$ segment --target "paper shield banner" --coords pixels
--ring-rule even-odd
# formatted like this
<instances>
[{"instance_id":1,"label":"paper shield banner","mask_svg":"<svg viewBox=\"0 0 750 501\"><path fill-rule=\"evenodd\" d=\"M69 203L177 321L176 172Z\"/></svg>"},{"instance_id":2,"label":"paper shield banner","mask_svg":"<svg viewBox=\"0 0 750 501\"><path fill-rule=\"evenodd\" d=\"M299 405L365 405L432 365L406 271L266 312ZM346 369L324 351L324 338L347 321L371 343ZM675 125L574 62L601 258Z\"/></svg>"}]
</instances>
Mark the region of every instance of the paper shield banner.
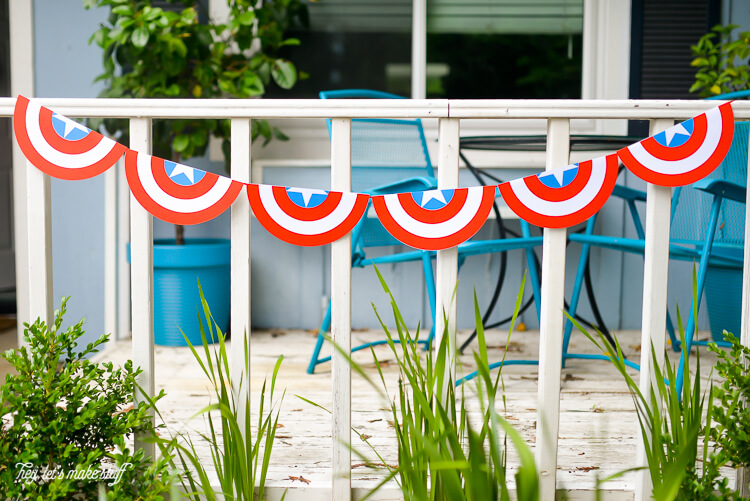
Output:
<instances>
[{"instance_id":1,"label":"paper shield banner","mask_svg":"<svg viewBox=\"0 0 750 501\"><path fill-rule=\"evenodd\" d=\"M126 150L124 146L91 130L76 122L56 113L22 96L17 97L13 120L15 134L19 145L26 158L39 169L50 176L67 180L79 180L93 177L103 172L116 163Z\"/></svg>"},{"instance_id":2,"label":"paper shield banner","mask_svg":"<svg viewBox=\"0 0 750 501\"><path fill-rule=\"evenodd\" d=\"M369 196L364 194L348 193L302 188L292 188L277 186L249 184L246 189L253 213L262 226L276 237L288 243L301 246L318 246L328 244L348 234L359 221L367 208Z\"/></svg>"},{"instance_id":3,"label":"paper shield banner","mask_svg":"<svg viewBox=\"0 0 750 501\"><path fill-rule=\"evenodd\" d=\"M456 246L472 237L485 222L493 204L496 189L495 185L464 188L383 195L373 197L373 205L381 222L389 233L404 244L423 250L440 250Z\"/></svg>"},{"instance_id":4,"label":"paper shield banner","mask_svg":"<svg viewBox=\"0 0 750 501\"><path fill-rule=\"evenodd\" d=\"M186 225L198 224L214 218L230 207L242 189L243 184L228 178L156 157L128 150L126 154L125 163L126 175L131 191L140 204L150 213L160 219L170 223Z\"/></svg>"},{"instance_id":5,"label":"paper shield banner","mask_svg":"<svg viewBox=\"0 0 750 501\"><path fill-rule=\"evenodd\" d=\"M618 155L628 169L645 181L662 186L680 186L693 183L709 175L724 159L730 147L734 133L734 119L731 103L725 103L720 106L618 151Z\"/></svg>"},{"instance_id":6,"label":"paper shield banner","mask_svg":"<svg viewBox=\"0 0 750 501\"><path fill-rule=\"evenodd\" d=\"M538 226L552 228L560 228L573 226L586 220L596 213L604 204L612 193L618 173L618 165L617 156L613 154L560 168L504 183L499 186L500 193L511 210L525 221Z\"/></svg>"}]
</instances>

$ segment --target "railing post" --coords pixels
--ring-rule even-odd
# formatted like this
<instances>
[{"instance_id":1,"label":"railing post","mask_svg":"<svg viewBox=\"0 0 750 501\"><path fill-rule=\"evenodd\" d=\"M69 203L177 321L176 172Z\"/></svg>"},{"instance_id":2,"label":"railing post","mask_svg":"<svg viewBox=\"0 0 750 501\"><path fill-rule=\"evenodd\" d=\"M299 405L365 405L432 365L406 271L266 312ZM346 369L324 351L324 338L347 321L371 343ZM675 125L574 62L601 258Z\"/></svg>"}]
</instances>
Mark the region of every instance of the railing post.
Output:
<instances>
[{"instance_id":1,"label":"railing post","mask_svg":"<svg viewBox=\"0 0 750 501\"><path fill-rule=\"evenodd\" d=\"M651 349L652 345L662 369L664 364L667 300L671 199L673 189L648 183L647 188L644 269L644 284L642 316L642 329L639 386L641 393L650 400L651 388L656 388L655 374ZM638 471L636 475L635 501L650 500L653 487L648 469ZM674 125L674 120L668 119L652 120L650 134L654 135ZM646 460L645 443L639 433L640 438L637 451L636 466L645 466ZM658 398L656 404L660 405Z\"/></svg>"},{"instance_id":2,"label":"railing post","mask_svg":"<svg viewBox=\"0 0 750 501\"><path fill-rule=\"evenodd\" d=\"M436 260L436 315L435 321L436 346L440 345L444 332L445 321L447 317L448 357L446 367L449 372L450 380L456 382L455 356L456 350L456 324L457 306L453 293L457 284L458 266L458 251L457 246L449 249L438 250ZM440 118L439 124L438 182L438 189L449 189L458 187L458 164L460 120L453 118Z\"/></svg>"},{"instance_id":3,"label":"railing post","mask_svg":"<svg viewBox=\"0 0 750 501\"><path fill-rule=\"evenodd\" d=\"M246 421L250 417L245 415L246 404L250 397L251 283L251 262L250 258L251 230L251 210L244 189L231 207L231 320L232 344L231 357L232 383L239 412L240 431L245 435ZM231 175L233 179L245 183L251 182L251 119L231 119ZM245 436L246 442L250 438Z\"/></svg>"},{"instance_id":4,"label":"railing post","mask_svg":"<svg viewBox=\"0 0 750 501\"><path fill-rule=\"evenodd\" d=\"M333 341L344 354L334 347L332 357L332 439L333 443L332 466L332 500L337 501L349 501L351 497L351 368L346 356L351 350L351 235L348 234L331 244L331 297L332 303L331 332ZM331 124L331 190L347 192L351 190L351 119L332 119Z\"/></svg>"},{"instance_id":5,"label":"railing post","mask_svg":"<svg viewBox=\"0 0 750 501\"><path fill-rule=\"evenodd\" d=\"M53 319L53 310L52 287L53 283L52 268L51 213L51 190L50 177L39 170L32 163L27 161L26 170L27 177L26 188L28 247L28 286L30 322L34 322L38 317L49 326Z\"/></svg>"},{"instance_id":6,"label":"railing post","mask_svg":"<svg viewBox=\"0 0 750 501\"><path fill-rule=\"evenodd\" d=\"M130 191L121 159L116 167L118 176L117 236L117 313L118 323L117 327L118 339L129 337L131 330L131 317L130 312L131 308L130 295L130 265L127 255L127 249L130 233L130 213L129 209L130 199Z\"/></svg>"},{"instance_id":7,"label":"railing post","mask_svg":"<svg viewBox=\"0 0 750 501\"><path fill-rule=\"evenodd\" d=\"M750 237L750 194L747 194L745 209L746 207L745 221L743 278L742 305L740 337L741 343L745 346L750 346L750 245L748 244ZM741 498L746 498L750 497L750 489L747 484L750 482L750 472L745 468L738 468L736 472L736 488ZM750 168L748 168L748 176L750 179Z\"/></svg>"},{"instance_id":8,"label":"railing post","mask_svg":"<svg viewBox=\"0 0 750 501\"><path fill-rule=\"evenodd\" d=\"M117 261L118 249L117 242L118 222L117 218L118 194L118 172L120 167L119 162L104 173L105 190L104 225L104 262L105 266L104 279L104 332L111 335L111 340L119 339L123 336L118 330L118 300Z\"/></svg>"},{"instance_id":9,"label":"railing post","mask_svg":"<svg viewBox=\"0 0 750 501\"><path fill-rule=\"evenodd\" d=\"M554 501L556 492L557 447L558 439L564 317L563 313L564 303L566 241L566 228L545 228L543 236L539 363L536 445L536 460L539 473L540 499L544 501ZM568 164L570 127L569 119L548 119L547 135L546 170L562 167Z\"/></svg>"},{"instance_id":10,"label":"railing post","mask_svg":"<svg viewBox=\"0 0 750 501\"><path fill-rule=\"evenodd\" d=\"M154 323L153 274L153 218L131 194L130 203L131 225L131 288L133 365L143 370L137 382L146 395L144 395L136 388L135 397L136 403L144 401L146 397L153 397L155 389L154 366ZM137 118L130 121L130 148L143 154L151 154L151 118ZM155 449L153 443L144 442L136 437L136 449L140 448L153 458ZM150 419L154 418L152 410Z\"/></svg>"}]
</instances>

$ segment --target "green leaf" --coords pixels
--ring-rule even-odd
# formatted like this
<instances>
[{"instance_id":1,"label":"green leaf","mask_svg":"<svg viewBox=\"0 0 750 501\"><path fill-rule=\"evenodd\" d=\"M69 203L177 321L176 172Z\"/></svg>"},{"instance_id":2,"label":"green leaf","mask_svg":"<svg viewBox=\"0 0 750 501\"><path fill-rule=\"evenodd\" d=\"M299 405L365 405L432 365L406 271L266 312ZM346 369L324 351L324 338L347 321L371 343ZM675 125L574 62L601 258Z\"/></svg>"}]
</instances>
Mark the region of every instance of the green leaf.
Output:
<instances>
[{"instance_id":1,"label":"green leaf","mask_svg":"<svg viewBox=\"0 0 750 501\"><path fill-rule=\"evenodd\" d=\"M279 87L286 89L290 89L295 85L297 74L294 64L287 60L283 59L277 59L272 66L271 72L273 79Z\"/></svg>"},{"instance_id":2,"label":"green leaf","mask_svg":"<svg viewBox=\"0 0 750 501\"><path fill-rule=\"evenodd\" d=\"M256 18L255 11L247 11L242 14L236 18L236 22L240 25L249 26L253 25Z\"/></svg>"},{"instance_id":3,"label":"green leaf","mask_svg":"<svg viewBox=\"0 0 750 501\"><path fill-rule=\"evenodd\" d=\"M149 33L145 27L137 27L133 32L131 39L134 46L140 49L144 48L148 42L149 38Z\"/></svg>"},{"instance_id":4,"label":"green leaf","mask_svg":"<svg viewBox=\"0 0 750 501\"><path fill-rule=\"evenodd\" d=\"M188 146L190 142L190 136L181 134L176 136L172 143L172 148L177 152L183 152Z\"/></svg>"}]
</instances>

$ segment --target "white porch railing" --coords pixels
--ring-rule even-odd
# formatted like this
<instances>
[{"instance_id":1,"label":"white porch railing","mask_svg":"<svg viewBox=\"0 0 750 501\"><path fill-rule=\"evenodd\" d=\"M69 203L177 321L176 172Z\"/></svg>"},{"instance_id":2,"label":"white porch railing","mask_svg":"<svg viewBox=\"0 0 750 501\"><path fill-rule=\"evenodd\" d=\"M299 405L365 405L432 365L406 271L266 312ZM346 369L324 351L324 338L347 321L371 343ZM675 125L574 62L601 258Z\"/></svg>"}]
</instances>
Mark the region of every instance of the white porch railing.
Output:
<instances>
[{"instance_id":1,"label":"white porch railing","mask_svg":"<svg viewBox=\"0 0 750 501\"><path fill-rule=\"evenodd\" d=\"M544 100L524 101L496 100L164 100L42 99L40 103L70 117L117 117L130 118L130 148L150 154L152 118L230 118L232 125L231 177L244 182L251 182L250 119L255 118L332 118L331 190L349 191L351 179L351 118L439 118L438 187L454 188L458 181L458 150L461 119L486 118L506 119L535 118L548 120L547 170L568 164L570 119L652 119L652 133L670 127L676 119L687 119L718 104L704 101L640 101ZM536 458L540 473L541 499L551 501L555 498L562 345L566 229L545 229L543 253ZM27 253L28 267L16 279L32 285L27 299L30 318L50 319L52 282L49 178L25 161L14 162L14 175L26 177L26 193L15 193L16 203L26 203L28 242L17 242L17 248ZM146 391L154 393L152 234L152 217L131 196L130 205L132 339L134 364L145 369L139 382ZM666 324L670 189L649 184L647 189L646 250L644 277L642 346L653 343L657 353L663 353ZM346 444L350 438L351 415L351 372L344 356L333 353L332 498L343 501L351 498L351 454ZM232 333L250 332L250 213L246 197L240 195L231 210ZM344 348L351 347L351 249L349 235L331 245L332 334L335 341ZM447 310L451 346L455 346L455 305L449 300L457 277L457 254L455 248L437 252L437 311ZM750 252L745 248L741 336L744 344L750 344L748 331L750 276ZM648 473L639 475L634 498L648 499L650 492ZM654 374L647 351L642 349L642 386L649 384ZM233 372L248 374L241 350L233 350ZM750 119L750 102L735 102L734 109L736 119ZM12 116L15 99L1 98L0 116ZM111 304L116 294L110 294L108 308L116 308Z\"/></svg>"}]
</instances>

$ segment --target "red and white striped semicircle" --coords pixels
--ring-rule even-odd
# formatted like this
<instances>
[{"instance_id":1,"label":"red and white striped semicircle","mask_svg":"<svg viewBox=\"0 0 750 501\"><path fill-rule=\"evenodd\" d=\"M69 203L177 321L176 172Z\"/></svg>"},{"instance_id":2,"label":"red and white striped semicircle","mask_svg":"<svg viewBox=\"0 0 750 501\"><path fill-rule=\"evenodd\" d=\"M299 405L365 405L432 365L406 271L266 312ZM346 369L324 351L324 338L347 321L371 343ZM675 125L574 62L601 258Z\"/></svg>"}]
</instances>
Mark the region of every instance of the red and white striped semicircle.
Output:
<instances>
[{"instance_id":1,"label":"red and white striped semicircle","mask_svg":"<svg viewBox=\"0 0 750 501\"><path fill-rule=\"evenodd\" d=\"M500 184L499 188L502 198L513 212L526 221L539 227L558 228L571 227L586 220L595 214L604 204L612 193L618 173L618 165L617 156L613 154L605 157L601 157Z\"/></svg>"},{"instance_id":2,"label":"red and white striped semicircle","mask_svg":"<svg viewBox=\"0 0 750 501\"><path fill-rule=\"evenodd\" d=\"M156 157L128 150L126 154L125 166L128 183L132 193L141 205L150 213L161 220L175 224L189 225L201 223L215 218L231 206L243 187L243 183L228 178Z\"/></svg>"},{"instance_id":3,"label":"red and white striped semicircle","mask_svg":"<svg viewBox=\"0 0 750 501\"><path fill-rule=\"evenodd\" d=\"M724 159L731 145L735 129L733 111L730 103L725 103L704 113L618 151L618 155L628 169L645 181L662 186L681 186L693 183L709 175Z\"/></svg>"},{"instance_id":4,"label":"red and white striped semicircle","mask_svg":"<svg viewBox=\"0 0 750 501\"><path fill-rule=\"evenodd\" d=\"M126 147L78 123L41 106L37 102L19 95L15 104L13 122L16 139L23 153L32 164L48 175L65 180L80 180L93 177L105 171L117 162L125 152Z\"/></svg>"},{"instance_id":5,"label":"red and white striped semicircle","mask_svg":"<svg viewBox=\"0 0 750 501\"><path fill-rule=\"evenodd\" d=\"M439 250L454 247L469 239L479 230L486 220L492 207L496 190L496 185L463 188L383 195L373 197L373 205L380 221L389 233L401 242L415 248L425 250Z\"/></svg>"},{"instance_id":6,"label":"red and white striped semicircle","mask_svg":"<svg viewBox=\"0 0 750 501\"><path fill-rule=\"evenodd\" d=\"M290 244L301 246L318 246L327 244L337 240L351 231L361 219L368 206L369 196L365 194L279 186L247 184L247 193L253 213L262 226L273 235Z\"/></svg>"}]
</instances>

